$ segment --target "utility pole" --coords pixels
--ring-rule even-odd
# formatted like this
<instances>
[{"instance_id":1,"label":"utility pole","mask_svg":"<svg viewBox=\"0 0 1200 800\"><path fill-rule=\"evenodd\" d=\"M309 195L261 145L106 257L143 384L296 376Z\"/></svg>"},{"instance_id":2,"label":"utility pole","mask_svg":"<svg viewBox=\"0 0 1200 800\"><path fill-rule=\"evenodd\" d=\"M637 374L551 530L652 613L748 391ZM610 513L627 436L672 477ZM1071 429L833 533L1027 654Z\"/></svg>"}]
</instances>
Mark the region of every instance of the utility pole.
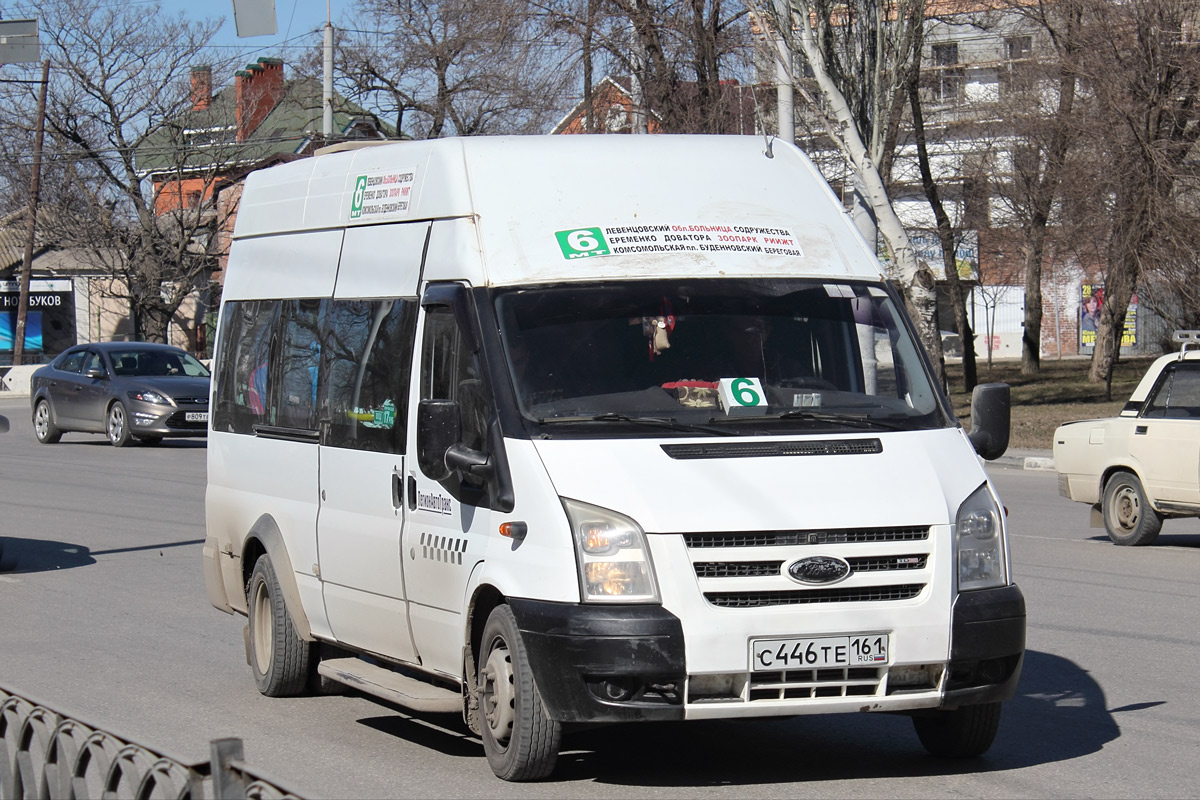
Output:
<instances>
[{"instance_id":1,"label":"utility pole","mask_svg":"<svg viewBox=\"0 0 1200 800\"><path fill-rule=\"evenodd\" d=\"M330 6L327 0L327 20L324 28L323 43L323 134L327 145L330 141L333 133L333 29L330 18Z\"/></svg>"},{"instance_id":2,"label":"utility pole","mask_svg":"<svg viewBox=\"0 0 1200 800\"><path fill-rule=\"evenodd\" d=\"M790 144L795 144L794 92L793 75L794 58L790 42L791 24L791 10L789 0L775 0L775 7L778 29L774 34L777 92L778 138ZM767 35L772 36L768 30Z\"/></svg>"},{"instance_id":3,"label":"utility pole","mask_svg":"<svg viewBox=\"0 0 1200 800\"><path fill-rule=\"evenodd\" d=\"M23 363L25 333L29 300L33 252L35 242L38 202L39 198L41 161L44 132L44 123L50 61L45 59L42 64L42 74L37 111L37 118L34 145L30 194L25 246L23 255L16 323L13 338L13 366L19 366Z\"/></svg>"}]
</instances>

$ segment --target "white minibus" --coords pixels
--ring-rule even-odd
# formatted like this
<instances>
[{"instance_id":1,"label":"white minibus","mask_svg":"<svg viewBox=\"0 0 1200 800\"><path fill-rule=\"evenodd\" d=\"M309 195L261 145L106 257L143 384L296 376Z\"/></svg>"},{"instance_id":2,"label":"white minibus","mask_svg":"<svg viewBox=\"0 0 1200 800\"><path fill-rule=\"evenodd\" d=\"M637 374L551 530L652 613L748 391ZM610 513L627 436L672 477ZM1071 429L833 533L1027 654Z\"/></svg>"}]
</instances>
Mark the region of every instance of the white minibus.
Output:
<instances>
[{"instance_id":1,"label":"white minibus","mask_svg":"<svg viewBox=\"0 0 1200 800\"><path fill-rule=\"evenodd\" d=\"M1001 455L1008 441L1008 387L990 384L976 393L970 434L958 423L893 285L819 173L796 146L756 137L655 135L454 138L345 149L254 172L245 182L224 282L213 366L204 560L208 597L222 611L246 616L246 654L261 693L284 697L339 683L417 711L462 713L499 778L542 779L553 771L564 730L597 723L774 717L868 711L909 713L923 747L939 756L976 756L988 749L1020 673L1025 641L1025 602L1011 575L1004 511L980 459Z\"/></svg>"}]
</instances>

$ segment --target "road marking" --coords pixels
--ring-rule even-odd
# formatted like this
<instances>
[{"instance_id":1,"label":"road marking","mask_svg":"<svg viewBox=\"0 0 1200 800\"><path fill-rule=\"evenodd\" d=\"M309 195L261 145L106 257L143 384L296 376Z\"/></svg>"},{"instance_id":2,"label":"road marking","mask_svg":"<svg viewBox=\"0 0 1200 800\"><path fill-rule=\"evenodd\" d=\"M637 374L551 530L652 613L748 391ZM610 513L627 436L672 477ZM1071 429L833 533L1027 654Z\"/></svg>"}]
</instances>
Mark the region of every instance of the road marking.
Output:
<instances>
[{"instance_id":1,"label":"road marking","mask_svg":"<svg viewBox=\"0 0 1200 800\"><path fill-rule=\"evenodd\" d=\"M22 582L20 579L12 577L0 575L0 582L13 583L18 584Z\"/></svg>"}]
</instances>

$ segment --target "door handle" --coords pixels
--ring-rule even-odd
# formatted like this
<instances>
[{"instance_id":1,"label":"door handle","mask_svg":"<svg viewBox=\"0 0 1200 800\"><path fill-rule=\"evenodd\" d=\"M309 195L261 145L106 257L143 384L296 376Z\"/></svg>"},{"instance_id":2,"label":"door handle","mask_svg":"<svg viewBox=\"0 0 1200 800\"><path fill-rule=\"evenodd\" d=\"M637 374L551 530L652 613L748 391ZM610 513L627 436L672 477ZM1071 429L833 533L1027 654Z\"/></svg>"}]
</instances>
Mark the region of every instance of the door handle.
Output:
<instances>
[{"instance_id":1,"label":"door handle","mask_svg":"<svg viewBox=\"0 0 1200 800\"><path fill-rule=\"evenodd\" d=\"M403 500L403 496L401 484L401 478L400 474L394 472L392 476L392 502L395 509L402 509Z\"/></svg>"},{"instance_id":2,"label":"door handle","mask_svg":"<svg viewBox=\"0 0 1200 800\"><path fill-rule=\"evenodd\" d=\"M409 475L407 479L407 495L408 507L410 511L415 511L417 504L417 485L414 476Z\"/></svg>"},{"instance_id":3,"label":"door handle","mask_svg":"<svg viewBox=\"0 0 1200 800\"><path fill-rule=\"evenodd\" d=\"M1148 427L1145 425L1136 425L1134 430L1135 435L1146 435L1148 431Z\"/></svg>"}]
</instances>

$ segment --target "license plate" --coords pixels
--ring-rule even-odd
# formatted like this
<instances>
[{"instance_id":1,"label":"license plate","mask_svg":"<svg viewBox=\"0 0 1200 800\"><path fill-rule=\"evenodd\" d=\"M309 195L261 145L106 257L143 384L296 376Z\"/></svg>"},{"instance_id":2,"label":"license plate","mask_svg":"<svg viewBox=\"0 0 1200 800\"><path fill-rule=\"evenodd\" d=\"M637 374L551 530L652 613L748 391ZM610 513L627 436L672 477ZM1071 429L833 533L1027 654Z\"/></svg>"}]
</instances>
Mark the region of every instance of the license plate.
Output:
<instances>
[{"instance_id":1,"label":"license plate","mask_svg":"<svg viewBox=\"0 0 1200 800\"><path fill-rule=\"evenodd\" d=\"M752 669L756 671L767 670L812 669L835 667L872 666L886 664L888 660L889 634L868 634L816 638L756 639L751 642Z\"/></svg>"},{"instance_id":2,"label":"license plate","mask_svg":"<svg viewBox=\"0 0 1200 800\"><path fill-rule=\"evenodd\" d=\"M208 412L185 412L185 420L191 422L208 422Z\"/></svg>"}]
</instances>

